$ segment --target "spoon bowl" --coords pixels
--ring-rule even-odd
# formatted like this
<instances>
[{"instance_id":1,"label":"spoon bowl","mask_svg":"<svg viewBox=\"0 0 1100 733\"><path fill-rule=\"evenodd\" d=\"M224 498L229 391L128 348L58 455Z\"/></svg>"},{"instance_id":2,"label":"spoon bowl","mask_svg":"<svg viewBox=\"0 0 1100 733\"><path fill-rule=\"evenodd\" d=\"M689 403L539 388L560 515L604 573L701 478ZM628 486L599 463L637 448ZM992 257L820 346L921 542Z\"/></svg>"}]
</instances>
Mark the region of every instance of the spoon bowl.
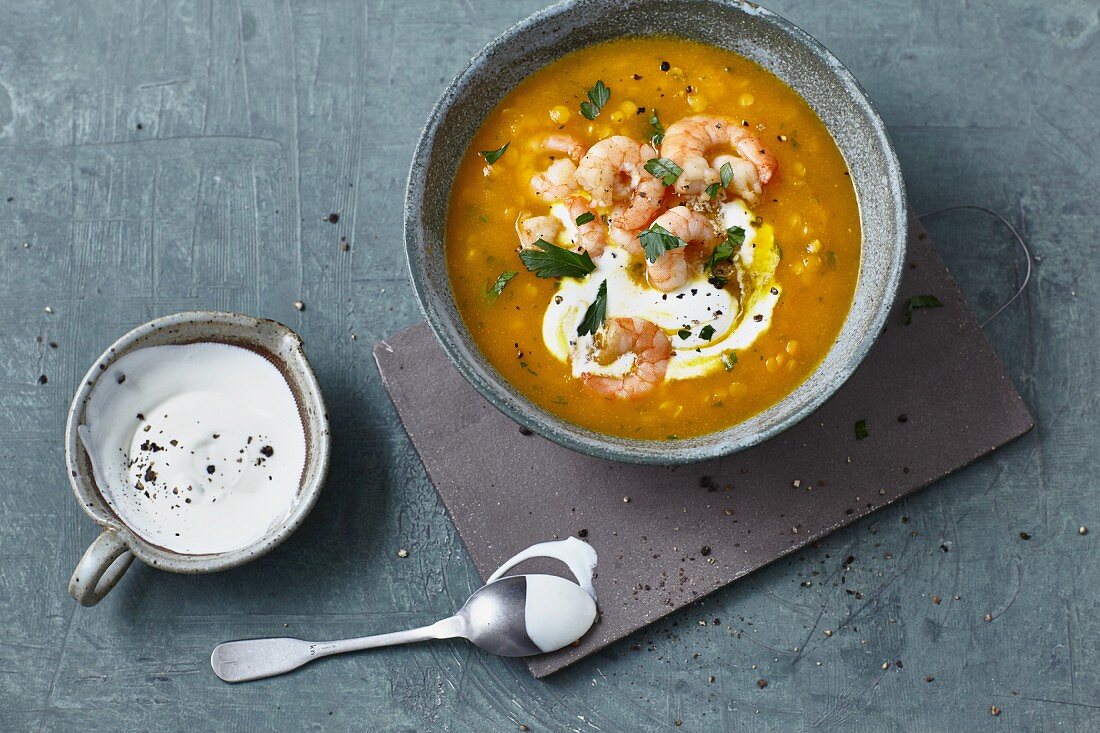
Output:
<instances>
[{"instance_id":1,"label":"spoon bowl","mask_svg":"<svg viewBox=\"0 0 1100 733\"><path fill-rule=\"evenodd\" d=\"M584 635L595 621L596 604L588 593L575 583L561 577L549 575L519 575L500 578L477 590L455 616L463 620L465 638L487 652L501 656L519 657L554 651L569 645Z\"/></svg>"}]
</instances>

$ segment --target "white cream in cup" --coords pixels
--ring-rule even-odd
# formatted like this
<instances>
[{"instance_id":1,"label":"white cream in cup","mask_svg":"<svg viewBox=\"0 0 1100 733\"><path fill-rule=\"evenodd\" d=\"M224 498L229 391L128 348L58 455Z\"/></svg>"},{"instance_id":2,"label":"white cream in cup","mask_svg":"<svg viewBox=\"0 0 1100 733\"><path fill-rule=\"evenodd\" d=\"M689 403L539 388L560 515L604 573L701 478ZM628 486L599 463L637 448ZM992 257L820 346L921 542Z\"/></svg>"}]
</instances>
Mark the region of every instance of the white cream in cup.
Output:
<instances>
[{"instance_id":1,"label":"white cream in cup","mask_svg":"<svg viewBox=\"0 0 1100 733\"><path fill-rule=\"evenodd\" d=\"M276 322L233 313L193 312L159 318L135 329L110 347L90 370L76 396L68 420L66 450L72 486L85 511L105 529L80 560L69 585L70 594L84 605L95 605L117 582L135 556L158 569L187 573L210 572L242 564L272 549L299 525L313 505L327 469L329 446L327 417L320 391L296 333Z\"/></svg>"}]
</instances>

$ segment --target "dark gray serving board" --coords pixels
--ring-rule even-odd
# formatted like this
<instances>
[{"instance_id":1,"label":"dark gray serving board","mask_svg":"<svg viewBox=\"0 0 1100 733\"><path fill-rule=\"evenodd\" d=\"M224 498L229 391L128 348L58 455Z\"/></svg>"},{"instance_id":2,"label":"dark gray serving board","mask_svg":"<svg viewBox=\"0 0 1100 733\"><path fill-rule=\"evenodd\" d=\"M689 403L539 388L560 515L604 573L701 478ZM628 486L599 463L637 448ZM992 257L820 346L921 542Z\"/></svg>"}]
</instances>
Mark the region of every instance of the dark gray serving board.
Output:
<instances>
[{"instance_id":1,"label":"dark gray serving board","mask_svg":"<svg viewBox=\"0 0 1100 733\"><path fill-rule=\"evenodd\" d=\"M785 433L753 449L722 459L681 467L626 466L577 454L536 435L527 435L474 391L450 364L424 323L377 344L374 352L386 388L482 579L512 554L534 542L580 534L596 548L600 559L596 582L601 620L578 646L526 660L536 678L550 674L737 579L952 472L1030 430L1033 420L919 223L911 221L908 263L894 310L878 343L848 383L816 413ZM902 325L904 304L913 295L934 294L945 306L915 311L911 325ZM857 441L853 425L866 420L870 436Z\"/></svg>"}]
</instances>

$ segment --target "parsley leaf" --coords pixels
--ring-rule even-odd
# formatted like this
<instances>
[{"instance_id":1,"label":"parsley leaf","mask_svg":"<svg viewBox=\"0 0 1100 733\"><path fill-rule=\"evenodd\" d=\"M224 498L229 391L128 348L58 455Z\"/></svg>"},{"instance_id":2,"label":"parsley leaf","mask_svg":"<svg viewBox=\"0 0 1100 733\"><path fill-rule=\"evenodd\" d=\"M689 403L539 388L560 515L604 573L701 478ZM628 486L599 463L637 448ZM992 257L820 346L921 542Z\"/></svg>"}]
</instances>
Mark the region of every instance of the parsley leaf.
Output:
<instances>
[{"instance_id":1,"label":"parsley leaf","mask_svg":"<svg viewBox=\"0 0 1100 733\"><path fill-rule=\"evenodd\" d=\"M595 220L595 216L591 211L587 211L583 213L576 217L575 221L578 226L581 226Z\"/></svg>"},{"instance_id":2,"label":"parsley leaf","mask_svg":"<svg viewBox=\"0 0 1100 733\"><path fill-rule=\"evenodd\" d=\"M595 266L587 252L577 253L557 246L540 239L534 243L533 248L524 250L519 253L519 257L528 270L534 272L539 278L570 277L581 278L595 270Z\"/></svg>"},{"instance_id":3,"label":"parsley leaf","mask_svg":"<svg viewBox=\"0 0 1100 733\"><path fill-rule=\"evenodd\" d=\"M654 223L650 227L639 234L639 239L645 251L647 260L655 263L661 255L668 251L687 246L686 242L672 234L658 224Z\"/></svg>"},{"instance_id":4,"label":"parsley leaf","mask_svg":"<svg viewBox=\"0 0 1100 733\"><path fill-rule=\"evenodd\" d=\"M735 250L728 239L716 245L706 263L706 269L713 273L716 265L723 261L731 259Z\"/></svg>"},{"instance_id":5,"label":"parsley leaf","mask_svg":"<svg viewBox=\"0 0 1100 733\"><path fill-rule=\"evenodd\" d=\"M656 147L660 146L663 141L665 134L665 129L659 119L658 114L655 108L648 121L653 128L653 134L651 137L652 146Z\"/></svg>"},{"instance_id":6,"label":"parsley leaf","mask_svg":"<svg viewBox=\"0 0 1100 733\"><path fill-rule=\"evenodd\" d=\"M934 295L922 295L910 297L906 304L904 319L904 324L909 325L912 321L912 314L914 310L920 308L939 307L943 307L943 303L938 300Z\"/></svg>"},{"instance_id":7,"label":"parsley leaf","mask_svg":"<svg viewBox=\"0 0 1100 733\"><path fill-rule=\"evenodd\" d=\"M726 371L731 371L737 363L738 359L737 355L735 351L724 351L721 356L721 360Z\"/></svg>"},{"instance_id":8,"label":"parsley leaf","mask_svg":"<svg viewBox=\"0 0 1100 733\"><path fill-rule=\"evenodd\" d=\"M691 337L691 333L690 329L685 328L678 331L677 334L681 339L686 340Z\"/></svg>"},{"instance_id":9,"label":"parsley leaf","mask_svg":"<svg viewBox=\"0 0 1100 733\"><path fill-rule=\"evenodd\" d=\"M609 88L599 79L588 93L589 98L596 106L601 108L606 105L609 100L611 92Z\"/></svg>"},{"instance_id":10,"label":"parsley leaf","mask_svg":"<svg viewBox=\"0 0 1100 733\"><path fill-rule=\"evenodd\" d=\"M660 180L666 185L673 185L683 172L683 169L670 159L666 158L655 158L647 161L644 167L645 170Z\"/></svg>"},{"instance_id":11,"label":"parsley leaf","mask_svg":"<svg viewBox=\"0 0 1100 733\"><path fill-rule=\"evenodd\" d=\"M714 183L707 186L705 190L709 198L711 199L715 199L720 189L720 183Z\"/></svg>"},{"instance_id":12,"label":"parsley leaf","mask_svg":"<svg viewBox=\"0 0 1100 733\"><path fill-rule=\"evenodd\" d=\"M854 426L854 433L857 440L861 440L868 437L869 433L866 420L858 420Z\"/></svg>"},{"instance_id":13,"label":"parsley leaf","mask_svg":"<svg viewBox=\"0 0 1100 733\"><path fill-rule=\"evenodd\" d=\"M731 164L729 162L725 162L720 168L719 172L721 180L721 187L724 189L728 187L733 178L734 174Z\"/></svg>"},{"instance_id":14,"label":"parsley leaf","mask_svg":"<svg viewBox=\"0 0 1100 733\"><path fill-rule=\"evenodd\" d=\"M726 230L726 239L715 246L705 265L706 270L712 274L708 281L717 288L723 288L729 279L719 274L715 270L716 265L732 258L736 248L742 245L746 234L744 229L734 225Z\"/></svg>"},{"instance_id":15,"label":"parsley leaf","mask_svg":"<svg viewBox=\"0 0 1100 733\"><path fill-rule=\"evenodd\" d=\"M605 320L607 303L607 283L605 279L599 286L596 298L586 311L577 331L579 336L583 336L587 334L595 334L598 329L602 326Z\"/></svg>"},{"instance_id":16,"label":"parsley leaf","mask_svg":"<svg viewBox=\"0 0 1100 733\"><path fill-rule=\"evenodd\" d=\"M494 302L500 296L510 280L515 277L518 273L514 271L505 271L500 274L486 292L486 295L490 302Z\"/></svg>"},{"instance_id":17,"label":"parsley leaf","mask_svg":"<svg viewBox=\"0 0 1100 733\"><path fill-rule=\"evenodd\" d=\"M581 102L580 107L581 114L587 119L593 120L607 103L610 97L610 89L599 79L594 86L587 93L588 101Z\"/></svg>"},{"instance_id":18,"label":"parsley leaf","mask_svg":"<svg viewBox=\"0 0 1100 733\"><path fill-rule=\"evenodd\" d=\"M480 151L479 153L486 161L491 166L500 159L506 151L510 145L510 141L501 147L495 150L487 151Z\"/></svg>"},{"instance_id":19,"label":"parsley leaf","mask_svg":"<svg viewBox=\"0 0 1100 733\"><path fill-rule=\"evenodd\" d=\"M699 337L707 341L711 340L715 332L714 326L707 324L700 330Z\"/></svg>"}]
</instances>

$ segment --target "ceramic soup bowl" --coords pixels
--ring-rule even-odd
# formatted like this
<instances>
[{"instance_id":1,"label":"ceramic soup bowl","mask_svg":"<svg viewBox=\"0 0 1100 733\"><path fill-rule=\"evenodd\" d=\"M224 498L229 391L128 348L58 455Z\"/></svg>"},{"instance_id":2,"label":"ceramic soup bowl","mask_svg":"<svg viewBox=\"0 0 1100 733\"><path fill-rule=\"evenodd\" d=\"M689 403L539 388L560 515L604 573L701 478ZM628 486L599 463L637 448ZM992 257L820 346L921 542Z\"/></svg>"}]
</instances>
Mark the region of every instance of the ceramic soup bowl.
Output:
<instances>
[{"instance_id":1,"label":"ceramic soup bowl","mask_svg":"<svg viewBox=\"0 0 1100 733\"><path fill-rule=\"evenodd\" d=\"M449 85L430 114L415 153L408 180L404 215L406 252L413 285L428 322L452 363L487 400L519 423L563 445L591 455L619 461L662 464L685 463L735 453L775 435L811 414L849 378L879 336L895 297L904 258L907 233L907 206L899 166L883 123L855 79L828 50L792 23L757 5L731 0L576 0L555 5L513 26L478 53ZM835 343L812 375L780 402L749 419L719 432L676 441L643 441L600 434L571 424L531 403L487 362L469 334L453 298L443 250L449 195L461 158L484 118L512 88L532 72L577 49L623 36L674 35L731 50L760 64L781 79L808 103L830 131L848 166L857 196L862 233L861 267L850 312Z\"/></svg>"}]
</instances>

